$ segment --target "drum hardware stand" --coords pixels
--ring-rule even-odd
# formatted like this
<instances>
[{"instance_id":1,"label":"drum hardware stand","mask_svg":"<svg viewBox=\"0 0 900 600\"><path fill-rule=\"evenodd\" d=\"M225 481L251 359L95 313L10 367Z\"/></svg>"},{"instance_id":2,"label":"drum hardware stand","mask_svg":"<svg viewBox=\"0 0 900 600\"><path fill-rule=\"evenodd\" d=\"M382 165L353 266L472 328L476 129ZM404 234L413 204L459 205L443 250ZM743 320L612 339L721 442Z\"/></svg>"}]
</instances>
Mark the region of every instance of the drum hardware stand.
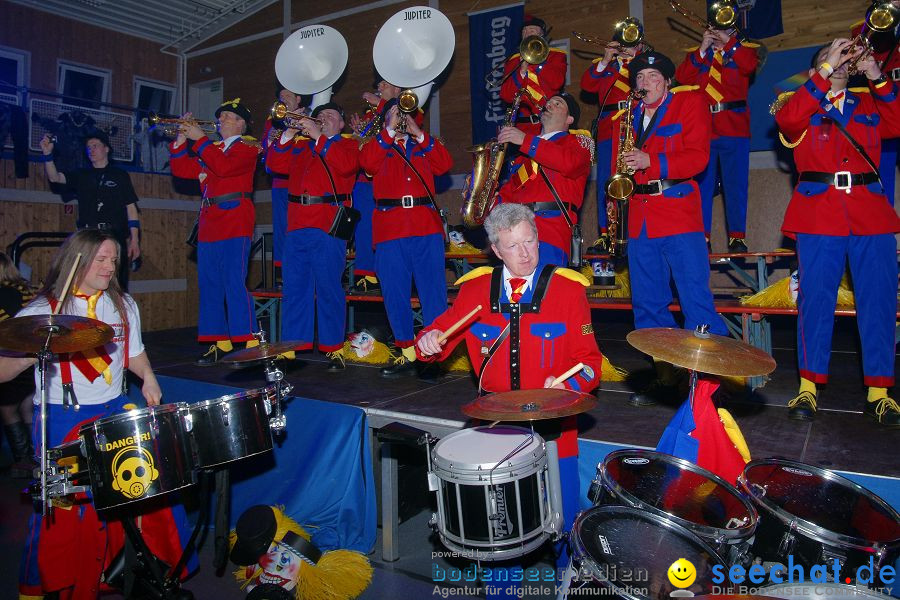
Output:
<instances>
[{"instance_id":1,"label":"drum hardware stand","mask_svg":"<svg viewBox=\"0 0 900 600\"><path fill-rule=\"evenodd\" d=\"M134 522L131 518L127 517L120 521L126 534L125 546L122 550L125 554L125 574L127 583L130 575L143 570L149 572L150 578L140 580L136 578L123 586L123 592L126 598L130 598L133 591L134 585L137 581L142 581L147 584L147 589L141 591L151 594L152 600L193 600L194 596L190 591L181 589L177 574L183 568L188 549L186 548L177 566L177 570L173 570L169 577L165 576L156 558L150 550ZM134 553L134 563L129 565L127 544L131 544Z\"/></svg>"},{"instance_id":2,"label":"drum hardware stand","mask_svg":"<svg viewBox=\"0 0 900 600\"><path fill-rule=\"evenodd\" d=\"M46 383L46 372L48 360L52 354L49 350L52 336L60 331L59 326L51 325L47 327L47 337L37 356L40 381L41 459L41 475L40 479L41 489L42 516L46 517L51 508L51 500L47 487L48 477L48 449L47 444L48 432L47 427L48 393Z\"/></svg>"},{"instance_id":3,"label":"drum hardware stand","mask_svg":"<svg viewBox=\"0 0 900 600\"><path fill-rule=\"evenodd\" d=\"M275 406L273 407L273 414L270 418L270 428L276 436L281 436L286 428L286 417L283 413L281 404L283 397L293 389L292 385L283 382L284 378L284 373L275 363L276 357L265 359L265 376L267 382L276 386L276 393ZM266 338L266 334L260 325L257 332L252 334L259 342L259 346L267 346L268 342Z\"/></svg>"}]
</instances>

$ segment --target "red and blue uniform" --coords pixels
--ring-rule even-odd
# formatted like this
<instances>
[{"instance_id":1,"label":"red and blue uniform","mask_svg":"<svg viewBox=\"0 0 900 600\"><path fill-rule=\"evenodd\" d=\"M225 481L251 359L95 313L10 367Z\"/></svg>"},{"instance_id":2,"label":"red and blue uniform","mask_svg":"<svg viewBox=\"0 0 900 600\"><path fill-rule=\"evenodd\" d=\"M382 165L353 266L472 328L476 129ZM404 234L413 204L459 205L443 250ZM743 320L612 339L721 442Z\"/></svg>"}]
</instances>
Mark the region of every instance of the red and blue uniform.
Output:
<instances>
[{"instance_id":1,"label":"red and blue uniform","mask_svg":"<svg viewBox=\"0 0 900 600\"><path fill-rule=\"evenodd\" d=\"M542 262L535 271L531 284L517 303L511 303L503 279L508 273L503 266L477 268L461 278L459 294L452 307L421 332L420 336L432 329L445 331L479 304L483 308L463 327L448 338L441 354L428 357L418 354L419 360L430 361L446 359L460 342L465 342L469 357L484 390L491 392L543 388L548 376L557 377L581 361L586 367L563 383L567 389L588 393L599 386L603 357L595 340L585 288L590 283L578 272L546 264ZM579 490L577 464L578 450L576 417L568 417L561 422L562 431L557 441L559 456L565 530L570 530L579 506ZM509 324L509 336L496 350L486 365L482 365L488 350ZM557 563L564 566L569 562L562 550Z\"/></svg>"},{"instance_id":2,"label":"red and blue uniform","mask_svg":"<svg viewBox=\"0 0 900 600\"><path fill-rule=\"evenodd\" d=\"M697 47L689 52L676 71L675 77L680 84L697 85L706 95L712 115L712 132L710 156L706 169L698 176L702 201L704 229L708 237L711 230L712 206L718 182L723 187L728 237L744 239L746 235L746 222L749 174L750 130L750 112L747 102L750 79L755 73L759 62L757 51L758 45L740 41L733 35L720 51L711 47L702 55Z\"/></svg>"},{"instance_id":3,"label":"red and blue uniform","mask_svg":"<svg viewBox=\"0 0 900 600\"><path fill-rule=\"evenodd\" d=\"M322 134L316 141L300 136L282 143L280 139L268 149L267 162L274 169L289 172L289 193L288 224L283 269L283 294L282 339L301 341L296 350L311 350L318 330L318 349L323 352L333 352L342 348L345 336L346 300L342 279L346 258L346 241L329 235L339 204L352 205L351 193L359 170L357 139L336 135L329 138ZM323 160L328 166L328 172L323 165ZM332 187L329 171L334 182Z\"/></svg>"},{"instance_id":4,"label":"red and blue uniform","mask_svg":"<svg viewBox=\"0 0 900 600\"><path fill-rule=\"evenodd\" d=\"M819 384L826 383L837 291L848 258L853 281L863 360L864 385L890 388L894 382L894 334L897 305L896 295L898 274L895 235L900 229L900 219L888 201L876 174L860 154L837 128L839 122L871 158L879 156L882 138L900 136L900 103L896 102L898 87L893 81L845 90L841 100L827 98L831 83L817 72L787 100L774 116L782 135L794 146L794 160L800 175L784 217L782 232L797 239L800 282L797 302L799 314L797 346L800 376Z\"/></svg>"},{"instance_id":5,"label":"red and blue uniform","mask_svg":"<svg viewBox=\"0 0 900 600\"><path fill-rule=\"evenodd\" d=\"M288 187L288 174L273 171L270 165L266 162L266 171L270 175L271 183L272 217L273 243L273 261L275 266L282 266L283 252L287 227ZM275 128L273 133L273 123L271 117L268 117L264 126L263 145L264 157L268 151L269 146L274 142L269 139L271 135L279 135L277 131L283 131L283 127Z\"/></svg>"},{"instance_id":6,"label":"red and blue uniform","mask_svg":"<svg viewBox=\"0 0 900 600\"><path fill-rule=\"evenodd\" d=\"M414 345L413 314L410 298L413 281L421 304L424 324L428 325L447 308L443 226L440 216L428 194L434 195L434 176L448 172L452 165L452 158L441 141L424 132L420 141L409 138L399 139L392 137L388 129L383 129L377 136L366 143L360 154L360 165L373 179L375 210L373 218L373 232L376 271L385 301L385 307L397 347L404 348ZM406 161L412 164L424 180L427 190Z\"/></svg>"},{"instance_id":7,"label":"red and blue uniform","mask_svg":"<svg viewBox=\"0 0 900 600\"><path fill-rule=\"evenodd\" d=\"M581 87L583 91L598 95L598 108L596 142L596 173L598 230L601 235L607 233L607 204L606 183L610 177L614 164L612 157L612 125L611 118L616 112L624 107L623 103L631 91L629 79L628 60L617 57L601 70L602 58L595 59L582 76Z\"/></svg>"},{"instance_id":8,"label":"red and blue uniform","mask_svg":"<svg viewBox=\"0 0 900 600\"><path fill-rule=\"evenodd\" d=\"M651 166L634 174L635 192L628 202L628 261L631 280L635 328L678 327L668 307L672 301L671 280L674 279L685 320L684 328L692 329L701 324L709 324L712 333L728 335L727 327L715 310L709 283L710 276L707 247L705 242L698 185L691 178L704 169L708 159L711 118L704 95L688 87L671 89L658 108L645 132L643 126L643 103L639 103L633 112L634 128L636 135L635 148L648 153ZM623 110L614 116L614 153L618 154L619 132Z\"/></svg>"},{"instance_id":9,"label":"red and blue uniform","mask_svg":"<svg viewBox=\"0 0 900 600\"><path fill-rule=\"evenodd\" d=\"M538 135L541 130L540 113L547 100L556 95L565 87L567 72L567 55L565 51L551 47L546 62L536 65L528 64L527 75L523 78L519 71L523 61L518 52L505 61L504 76L512 72L501 85L500 98L510 105L520 89L525 88L516 118L515 126L528 134Z\"/></svg>"},{"instance_id":10,"label":"red and blue uniform","mask_svg":"<svg viewBox=\"0 0 900 600\"><path fill-rule=\"evenodd\" d=\"M255 223L255 210L252 199L253 179L259 153L259 147L240 138L233 140L226 148L223 142L213 142L204 136L198 140L176 147L173 142L170 146L170 163L173 176L199 180L203 197L199 219L198 252L198 277L200 301L197 339L201 342L231 341L240 342L253 339L255 316L254 306L246 287L246 279L250 245Z\"/></svg>"},{"instance_id":11,"label":"red and blue uniform","mask_svg":"<svg viewBox=\"0 0 900 600\"><path fill-rule=\"evenodd\" d=\"M550 134L547 139L537 135L527 134L519 148L520 156L513 161L510 179L499 189L499 202L508 202L528 205L535 213L540 245L539 252L542 261L550 264L567 265L571 243L571 230L544 178L536 171L539 165L565 205L569 219L574 224L578 222L578 214L583 202L584 192L593 160L594 144L588 133L580 130L575 133L561 131Z\"/></svg>"}]
</instances>

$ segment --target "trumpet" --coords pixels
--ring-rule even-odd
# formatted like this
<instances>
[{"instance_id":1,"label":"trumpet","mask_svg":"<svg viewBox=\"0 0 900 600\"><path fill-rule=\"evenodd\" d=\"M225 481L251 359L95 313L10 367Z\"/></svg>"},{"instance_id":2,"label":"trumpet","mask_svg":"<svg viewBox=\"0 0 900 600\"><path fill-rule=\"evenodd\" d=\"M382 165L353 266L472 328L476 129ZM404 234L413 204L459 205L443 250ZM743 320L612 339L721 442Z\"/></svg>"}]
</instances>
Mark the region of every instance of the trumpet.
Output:
<instances>
[{"instance_id":1,"label":"trumpet","mask_svg":"<svg viewBox=\"0 0 900 600\"><path fill-rule=\"evenodd\" d=\"M605 47L613 43L626 47L634 47L644 42L644 31L642 23L639 19L632 17L628 17L616 23L615 22L613 38L611 41L604 40L594 36L589 36L573 30L572 32L575 37L583 42L598 45ZM646 42L645 45L648 49L652 49Z\"/></svg>"},{"instance_id":2,"label":"trumpet","mask_svg":"<svg viewBox=\"0 0 900 600\"><path fill-rule=\"evenodd\" d=\"M167 135L174 137L179 133L182 125L196 125L206 134L216 133L217 129L217 121L203 120L185 119L178 117L162 117L155 113L151 112L148 117L148 123L153 127L159 126L162 131Z\"/></svg>"},{"instance_id":3,"label":"trumpet","mask_svg":"<svg viewBox=\"0 0 900 600\"><path fill-rule=\"evenodd\" d=\"M300 121L305 120L310 120L316 123L319 128L323 128L324 124L323 119L314 118L299 111L290 111L284 103L279 101L274 103L270 110L270 114L273 119L282 120L287 127L300 130L302 126Z\"/></svg>"},{"instance_id":4,"label":"trumpet","mask_svg":"<svg viewBox=\"0 0 900 600\"><path fill-rule=\"evenodd\" d=\"M682 4L676 0L670 0L670 4L673 10L677 12L690 21L704 29L711 28L722 30L734 28L737 17L737 11L733 0L718 0L709 5L707 12L707 18L705 19L686 8Z\"/></svg>"},{"instance_id":5,"label":"trumpet","mask_svg":"<svg viewBox=\"0 0 900 600\"><path fill-rule=\"evenodd\" d=\"M406 89L401 92L397 99L397 103L399 112L399 119L396 130L400 133L407 133L407 121L408 115L415 112L418 108L419 102L416 93L411 89Z\"/></svg>"},{"instance_id":6,"label":"trumpet","mask_svg":"<svg viewBox=\"0 0 900 600\"><path fill-rule=\"evenodd\" d=\"M889 0L882 0L873 3L866 12L860 33L852 39L849 49L859 46L862 50L859 55L849 61L847 65L848 73L852 75L857 73L859 62L872 51L872 36L878 33L889 31L895 27L900 17L900 10Z\"/></svg>"},{"instance_id":7,"label":"trumpet","mask_svg":"<svg viewBox=\"0 0 900 600\"><path fill-rule=\"evenodd\" d=\"M519 48L519 54L524 62L534 65L541 64L546 61L549 55L550 49L548 42L542 37L537 35L526 36L520 43ZM497 67L489 72L485 79L486 85L491 88L495 88L500 86L515 72L515 68L498 80L492 79Z\"/></svg>"}]
</instances>

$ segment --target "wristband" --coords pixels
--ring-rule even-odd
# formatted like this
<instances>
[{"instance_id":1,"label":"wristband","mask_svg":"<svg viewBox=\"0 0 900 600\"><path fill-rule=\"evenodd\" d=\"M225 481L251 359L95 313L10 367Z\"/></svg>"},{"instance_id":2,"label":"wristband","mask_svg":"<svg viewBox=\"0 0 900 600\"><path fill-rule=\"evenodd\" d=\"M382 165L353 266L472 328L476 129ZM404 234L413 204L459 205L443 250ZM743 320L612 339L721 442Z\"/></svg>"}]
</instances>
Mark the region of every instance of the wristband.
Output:
<instances>
[{"instance_id":1,"label":"wristband","mask_svg":"<svg viewBox=\"0 0 900 600\"><path fill-rule=\"evenodd\" d=\"M36 160L36 162L46 163L51 162L54 160L52 154L50 155L41 154Z\"/></svg>"},{"instance_id":2,"label":"wristband","mask_svg":"<svg viewBox=\"0 0 900 600\"><path fill-rule=\"evenodd\" d=\"M128 225L129 229L131 228L135 228L139 230L140 230L140 221L138 220L128 220Z\"/></svg>"},{"instance_id":3,"label":"wristband","mask_svg":"<svg viewBox=\"0 0 900 600\"><path fill-rule=\"evenodd\" d=\"M826 77L830 76L834 71L834 67L829 63L827 62L823 62L819 67L819 69L827 69L827 73Z\"/></svg>"}]
</instances>

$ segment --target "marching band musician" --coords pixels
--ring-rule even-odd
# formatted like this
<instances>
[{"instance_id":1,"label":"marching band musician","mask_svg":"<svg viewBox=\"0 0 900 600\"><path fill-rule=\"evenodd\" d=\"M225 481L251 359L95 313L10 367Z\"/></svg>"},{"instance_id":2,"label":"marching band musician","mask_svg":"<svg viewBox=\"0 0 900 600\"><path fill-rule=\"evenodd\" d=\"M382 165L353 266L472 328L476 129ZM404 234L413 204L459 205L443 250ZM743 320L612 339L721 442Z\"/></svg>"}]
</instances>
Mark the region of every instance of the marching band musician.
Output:
<instances>
[{"instance_id":1,"label":"marching band musician","mask_svg":"<svg viewBox=\"0 0 900 600\"><path fill-rule=\"evenodd\" d=\"M526 133L536 135L541 131L541 110L548 99L562 91L566 83L567 65L567 54L562 50L550 47L548 57L542 64L534 65L528 63L517 53L508 58L504 68L504 80L500 90L500 97L505 103L512 104L519 89L525 88L527 92L523 95L516 119L516 126ZM548 28L542 19L526 14L522 29L522 39L534 35L546 38Z\"/></svg>"},{"instance_id":2,"label":"marching band musician","mask_svg":"<svg viewBox=\"0 0 900 600\"><path fill-rule=\"evenodd\" d=\"M900 136L900 104L897 100L898 85L885 77L871 54L858 60L858 70L868 78L869 88L847 88L849 60L856 60L861 49L851 48L851 40L837 39L816 53L808 81L794 93L782 94L773 108L783 143L793 148L799 178L782 223L782 232L796 239L799 273L797 349L800 375L800 393L789 402L789 418L800 420L813 420L817 407L817 384L827 383L834 312L838 286L848 260L853 281L862 351L864 380L869 392L863 411L885 427L900 428L900 408L886 393L894 382L894 339L898 272L895 235L900 229L900 219L886 198L873 161L878 157L882 138Z\"/></svg>"},{"instance_id":3,"label":"marching band musician","mask_svg":"<svg viewBox=\"0 0 900 600\"><path fill-rule=\"evenodd\" d=\"M594 60L581 78L581 89L589 93L597 94L599 103L596 130L596 155L597 213L599 238L589 251L593 253L607 253L610 248L607 227L607 202L606 183L611 174L612 155L611 118L621 107L621 103L626 99L631 91L628 66L631 60L643 50L643 43L628 47L614 41L605 47L603 56Z\"/></svg>"},{"instance_id":4,"label":"marching band musician","mask_svg":"<svg viewBox=\"0 0 900 600\"><path fill-rule=\"evenodd\" d=\"M209 350L195 363L199 366L208 366L216 363L223 353L231 352L234 342L246 342L249 347L258 343L253 336L255 317L254 305L246 287L246 278L250 244L255 222L255 208L252 200L253 180L260 148L251 138L243 138L251 121L250 110L237 98L223 103L215 112L221 141L213 143L193 120L190 113L185 114L176 139L170 146L170 163L173 176L199 179L203 195L199 220L197 257L200 302L198 328L198 341L213 343Z\"/></svg>"},{"instance_id":5,"label":"marching band musician","mask_svg":"<svg viewBox=\"0 0 900 600\"><path fill-rule=\"evenodd\" d=\"M636 133L634 150L624 153L625 163L634 170L635 190L629 201L628 228L628 262L631 280L635 328L677 327L669 308L672 301L671 280L675 282L687 330L708 323L713 334L728 335L727 326L715 310L709 284L710 274L707 249L704 236L698 186L691 178L703 170L708 159L711 130L711 117L705 97L693 87L669 88L676 68L669 58L655 51L641 54L630 62L631 88L644 90L646 94L633 113L633 129ZM647 390L632 395L630 402L637 406L654 404L661 387L677 385L676 375L667 363L657 363L657 378ZM618 154L622 111L613 116L614 156Z\"/></svg>"},{"instance_id":6,"label":"marching band musician","mask_svg":"<svg viewBox=\"0 0 900 600\"><path fill-rule=\"evenodd\" d=\"M602 357L594 335L585 289L589 282L578 272L548 264L541 254L535 217L531 210L519 204L501 204L489 213L484 223L493 251L503 262L502 266L477 268L465 275L457 282L461 287L452 307L420 332L415 344L422 361L444 360L460 342L465 342L469 357L484 390L491 392L552 387L555 378L581 362L584 368L554 387L588 393L599 385ZM570 530L577 512L579 491L577 464L578 451L576 417L556 421L559 457L565 531ZM479 305L482 309L444 341L439 340L444 332ZM559 547L557 566L566 566L568 561L563 548Z\"/></svg>"},{"instance_id":7,"label":"marching band musician","mask_svg":"<svg viewBox=\"0 0 900 600\"><path fill-rule=\"evenodd\" d=\"M273 262L276 267L282 267L283 251L287 229L288 195L288 174L273 171L270 165L266 164L266 170L269 174L271 179L273 246ZM282 120L274 120L270 115L266 120L262 140L264 157L274 140L269 138L279 137L286 127ZM296 112L301 109L301 96L289 90L279 83L277 95L280 102L284 103L289 112Z\"/></svg>"},{"instance_id":8,"label":"marching band musician","mask_svg":"<svg viewBox=\"0 0 900 600\"><path fill-rule=\"evenodd\" d=\"M712 207L718 181L722 182L730 252L746 252L746 219L749 178L750 114L747 99L750 80L758 66L757 44L739 40L734 29L721 30L710 27L704 33L701 45L689 52L676 71L675 78L682 84L697 85L706 93L712 116L712 138L708 165L698 178L700 189L706 238L711 237Z\"/></svg>"},{"instance_id":9,"label":"marching band musician","mask_svg":"<svg viewBox=\"0 0 900 600\"><path fill-rule=\"evenodd\" d=\"M395 103L387 112L386 125L374 139L369 140L361 150L360 165L373 179L375 210L373 218L373 237L375 248L375 265L385 302L385 307L397 347L401 350L402 358L395 363L382 369L380 375L390 378L416 373L416 355L414 346L413 313L410 301L413 280L422 308L423 324L427 326L447 308L447 286L445 268L443 226L439 212L432 199L434 194L434 176L448 172L452 165L451 156L441 141L424 132L412 117L406 117L406 133L398 132L399 108Z\"/></svg>"},{"instance_id":10,"label":"marching band musician","mask_svg":"<svg viewBox=\"0 0 900 600\"><path fill-rule=\"evenodd\" d=\"M539 134L530 134L517 127L503 127L498 136L498 143L508 142L519 148L520 156L513 161L510 179L499 189L499 202L526 204L535 212L543 262L564 266L568 264L573 226L577 221L593 160L594 144L588 133L583 131L569 131L570 127L575 127L580 114L580 109L575 99L565 91L550 97L541 113L541 129ZM565 208L565 215L560 209L562 204Z\"/></svg>"},{"instance_id":11,"label":"marching band musician","mask_svg":"<svg viewBox=\"0 0 900 600\"><path fill-rule=\"evenodd\" d=\"M345 335L346 299L341 280L346 259L346 240L330 235L339 205L352 206L351 194L359 168L357 139L341 135L345 125L343 109L333 101L315 107L311 117L302 119L303 136L295 136L300 131L289 127L279 140L268 149L267 162L273 170L289 172L288 232L286 237L283 282L284 302L281 337L285 340L300 340L296 350L311 350L318 330L318 349L328 355L330 372L344 369L342 350Z\"/></svg>"}]
</instances>

